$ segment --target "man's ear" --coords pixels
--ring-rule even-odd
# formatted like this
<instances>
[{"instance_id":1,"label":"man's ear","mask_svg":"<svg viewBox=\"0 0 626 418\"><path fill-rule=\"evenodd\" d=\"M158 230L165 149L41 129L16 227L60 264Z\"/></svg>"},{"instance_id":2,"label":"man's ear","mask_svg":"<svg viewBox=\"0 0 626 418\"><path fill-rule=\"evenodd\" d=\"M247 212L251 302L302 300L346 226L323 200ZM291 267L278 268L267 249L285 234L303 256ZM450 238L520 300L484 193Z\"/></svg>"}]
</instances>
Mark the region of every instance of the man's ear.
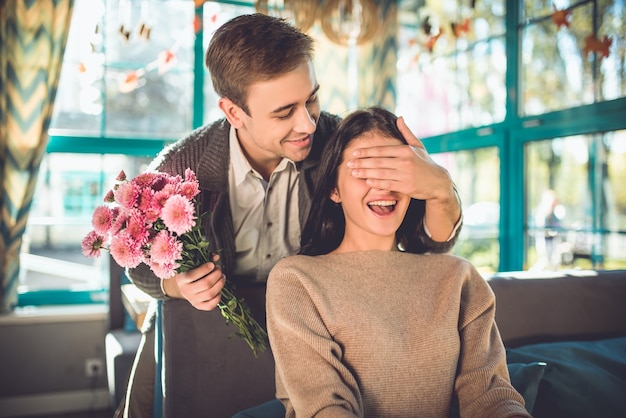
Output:
<instances>
[{"instance_id":1,"label":"man's ear","mask_svg":"<svg viewBox=\"0 0 626 418\"><path fill-rule=\"evenodd\" d=\"M329 197L332 201L336 203L340 203L341 201L337 188L335 186L331 192Z\"/></svg>"},{"instance_id":2,"label":"man's ear","mask_svg":"<svg viewBox=\"0 0 626 418\"><path fill-rule=\"evenodd\" d=\"M222 97L218 101L218 105L224 114L229 123L235 128L238 129L242 127L243 125L242 115L244 112L240 107L233 103L230 99Z\"/></svg>"}]
</instances>

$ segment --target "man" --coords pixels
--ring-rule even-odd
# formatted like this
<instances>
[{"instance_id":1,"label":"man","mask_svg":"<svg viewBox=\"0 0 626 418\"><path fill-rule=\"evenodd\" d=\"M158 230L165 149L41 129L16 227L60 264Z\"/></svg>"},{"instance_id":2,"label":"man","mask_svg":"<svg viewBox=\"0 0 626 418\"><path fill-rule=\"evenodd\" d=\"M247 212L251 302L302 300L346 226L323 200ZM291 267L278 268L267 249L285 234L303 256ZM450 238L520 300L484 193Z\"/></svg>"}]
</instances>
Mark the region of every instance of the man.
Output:
<instances>
[{"instance_id":1,"label":"man","mask_svg":"<svg viewBox=\"0 0 626 418\"><path fill-rule=\"evenodd\" d=\"M313 40L283 20L261 14L238 16L216 30L206 54L206 63L225 118L195 131L163 151L152 166L157 170L181 175L188 166L196 172L201 188L200 200L204 210L211 213L210 223L205 232L211 249L220 255L219 263L209 263L161 282L143 265L128 272L132 281L155 299L163 299L163 340L169 357L176 357L173 333L189 340L190 348L185 354L191 356L207 353L203 345L227 338L228 331L218 330L224 321L216 309L226 278L233 281L260 321L264 325L264 286L268 273L277 261L299 251L300 229L309 213L311 188L317 174L315 168L322 147L339 121L338 117L319 110L318 86L312 62ZM366 180L372 188L401 192L426 201L425 225L428 235L420 237L433 252L447 251L453 246L461 217L461 210L453 184L447 172L432 160L422 145L401 120L399 128L411 146L403 145L358 149L350 163L352 175ZM181 397L171 393L192 392L203 378L203 359L165 365L166 415L192 417L220 403L229 404L212 416L223 416L259 403L259 399L238 392L236 387L228 388L224 382L217 389L223 394L207 393L207 399L186 399L183 409L172 404ZM134 366L126 401L126 411L130 417L152 416L150 390L154 382L153 329L148 326ZM230 339L219 356L227 368L237 364L236 341ZM266 358L252 359L248 368L269 367L273 373L273 362L269 352ZM211 317L216 325L200 330L189 324L207 322ZM273 386L258 396L273 395ZM204 373L209 374L215 369L208 368Z\"/></svg>"}]
</instances>

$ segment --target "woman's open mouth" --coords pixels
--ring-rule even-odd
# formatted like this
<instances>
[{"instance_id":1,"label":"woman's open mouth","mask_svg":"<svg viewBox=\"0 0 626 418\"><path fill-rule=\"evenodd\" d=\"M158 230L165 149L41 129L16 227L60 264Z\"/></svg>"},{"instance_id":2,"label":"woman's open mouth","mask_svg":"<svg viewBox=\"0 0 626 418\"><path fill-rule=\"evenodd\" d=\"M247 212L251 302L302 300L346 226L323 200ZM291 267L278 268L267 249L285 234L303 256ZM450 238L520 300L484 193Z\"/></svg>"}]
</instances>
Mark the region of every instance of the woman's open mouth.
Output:
<instances>
[{"instance_id":1,"label":"woman's open mouth","mask_svg":"<svg viewBox=\"0 0 626 418\"><path fill-rule=\"evenodd\" d=\"M368 207L374 212L379 215L383 215L388 214L394 211L398 200L380 200L378 201L373 201L368 203Z\"/></svg>"}]
</instances>

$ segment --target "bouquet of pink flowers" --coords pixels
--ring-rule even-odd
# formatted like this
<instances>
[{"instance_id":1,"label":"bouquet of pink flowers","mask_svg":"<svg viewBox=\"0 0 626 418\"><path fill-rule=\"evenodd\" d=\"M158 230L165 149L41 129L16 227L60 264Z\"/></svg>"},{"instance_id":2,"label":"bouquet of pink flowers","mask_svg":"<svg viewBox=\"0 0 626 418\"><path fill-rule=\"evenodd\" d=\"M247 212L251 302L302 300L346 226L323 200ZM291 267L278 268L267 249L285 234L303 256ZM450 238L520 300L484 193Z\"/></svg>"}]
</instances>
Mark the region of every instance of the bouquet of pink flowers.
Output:
<instances>
[{"instance_id":1,"label":"bouquet of pink flowers","mask_svg":"<svg viewBox=\"0 0 626 418\"><path fill-rule=\"evenodd\" d=\"M134 268L144 262L160 279L167 279L178 273L185 272L212 260L213 255L208 249L209 244L202 233L202 221L209 213L197 215L199 206L195 198L199 192L199 185L195 173L190 169L186 169L184 178L158 172L143 173L128 181L123 170L116 179L117 183L103 199L109 205L101 205L94 210L92 221L93 229L82 241L82 253L88 257L99 257L103 249L108 250L115 261L122 267ZM244 300L237 299L228 280L222 291L221 300L218 306L227 323L233 323L238 329L237 334L245 340L256 356L258 352L266 349L267 334L252 316Z\"/></svg>"}]
</instances>

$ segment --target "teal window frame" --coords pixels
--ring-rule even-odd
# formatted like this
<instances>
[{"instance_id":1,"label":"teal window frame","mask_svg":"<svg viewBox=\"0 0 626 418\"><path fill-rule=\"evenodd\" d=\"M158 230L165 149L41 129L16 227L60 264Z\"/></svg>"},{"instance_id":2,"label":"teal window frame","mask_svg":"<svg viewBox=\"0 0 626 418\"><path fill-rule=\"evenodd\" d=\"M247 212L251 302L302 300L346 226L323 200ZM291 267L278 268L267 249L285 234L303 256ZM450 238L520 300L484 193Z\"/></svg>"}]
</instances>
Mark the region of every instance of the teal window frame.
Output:
<instances>
[{"instance_id":1,"label":"teal window frame","mask_svg":"<svg viewBox=\"0 0 626 418\"><path fill-rule=\"evenodd\" d=\"M506 37L507 63L506 86L507 90L506 115L504 121L491 125L452 132L422 139L430 154L474 149L489 146L497 147L500 158L500 255L499 272L524 270L525 236L528 228L524 206L524 172L525 168L524 145L529 142L563 136L626 129L626 97L543 114L525 117L519 116L519 105L517 100L519 89L519 61L520 45L518 25L521 3L516 0L506 0ZM156 155L164 146L176 138L148 139L136 138L50 135L47 153L75 153L143 155ZM47 290L25 292L18 296L18 306L35 305L87 303L107 303L108 288L93 291ZM203 32L196 35L194 47L194 60L193 129L203 125L205 69L204 65ZM221 0L222 3L254 7L254 2ZM202 18L203 7L195 9L196 16ZM592 188L601 187L592 183Z\"/></svg>"},{"instance_id":2,"label":"teal window frame","mask_svg":"<svg viewBox=\"0 0 626 418\"><path fill-rule=\"evenodd\" d=\"M150 139L97 136L63 135L51 134L46 148L46 153L101 154L122 154L134 156L156 155L169 143L177 138ZM99 289L83 290L60 289L50 290L35 290L18 293L17 307L51 305L96 304L108 303L108 286ZM193 85L194 89L193 100L193 129L202 125L204 112L204 80L205 76L203 42L203 33L202 28L194 40L194 76ZM222 1L225 3L244 6L253 6L254 3L230 1ZM203 18L203 7L195 8L195 17ZM101 132L105 131L102 126Z\"/></svg>"},{"instance_id":3,"label":"teal window frame","mask_svg":"<svg viewBox=\"0 0 626 418\"><path fill-rule=\"evenodd\" d=\"M526 162L524 156L524 145L529 142L573 135L598 133L626 129L626 98L622 98L585 105L532 116L519 116L519 103L520 79L519 68L520 56L519 17L524 3L514 0L506 0L506 38L507 62L506 85L507 90L506 115L504 121L496 124L462 130L421 139L430 154L468 150L488 146L497 146L500 157L500 233L499 239L500 255L499 272L524 270L525 237L528 230L527 217L523 203L525 199L524 195ZM591 192L594 197L600 185L591 183Z\"/></svg>"}]
</instances>

